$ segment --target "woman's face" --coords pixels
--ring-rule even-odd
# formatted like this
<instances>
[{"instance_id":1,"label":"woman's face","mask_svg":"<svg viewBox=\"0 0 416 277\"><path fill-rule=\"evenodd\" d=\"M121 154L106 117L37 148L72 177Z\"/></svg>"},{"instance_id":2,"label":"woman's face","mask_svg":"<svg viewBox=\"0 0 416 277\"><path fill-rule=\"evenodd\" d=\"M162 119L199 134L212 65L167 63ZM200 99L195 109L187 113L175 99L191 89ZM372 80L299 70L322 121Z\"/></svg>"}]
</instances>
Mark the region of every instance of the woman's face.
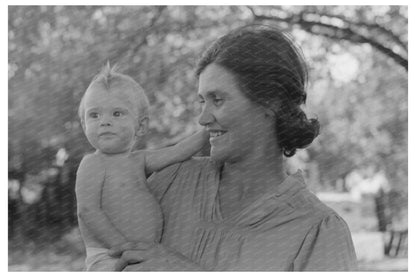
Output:
<instances>
[{"instance_id":1,"label":"woman's face","mask_svg":"<svg viewBox=\"0 0 416 277\"><path fill-rule=\"evenodd\" d=\"M209 64L200 75L198 93L202 107L202 111L198 122L202 125L210 132L211 156L212 159L219 162L235 162L240 160L253 158L257 154L261 154L267 150L266 139L272 140L276 144L274 123L274 119L266 115L266 109L248 99L241 90L232 72L216 64Z\"/></svg>"}]
</instances>

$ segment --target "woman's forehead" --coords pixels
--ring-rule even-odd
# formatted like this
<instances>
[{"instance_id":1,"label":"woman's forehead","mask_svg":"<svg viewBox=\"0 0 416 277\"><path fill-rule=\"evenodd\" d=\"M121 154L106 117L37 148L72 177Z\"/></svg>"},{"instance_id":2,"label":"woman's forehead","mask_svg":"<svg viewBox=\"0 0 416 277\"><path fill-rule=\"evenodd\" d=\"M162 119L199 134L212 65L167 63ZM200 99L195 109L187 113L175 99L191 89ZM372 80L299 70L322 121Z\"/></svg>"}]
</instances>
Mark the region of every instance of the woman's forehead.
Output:
<instances>
[{"instance_id":1,"label":"woman's forehead","mask_svg":"<svg viewBox=\"0 0 416 277\"><path fill-rule=\"evenodd\" d=\"M207 66L205 70L200 74L199 79L199 85L198 94L203 95L201 96L206 96L213 93L221 93L240 92L239 85L233 73L229 70L223 67L216 64L212 64Z\"/></svg>"}]
</instances>

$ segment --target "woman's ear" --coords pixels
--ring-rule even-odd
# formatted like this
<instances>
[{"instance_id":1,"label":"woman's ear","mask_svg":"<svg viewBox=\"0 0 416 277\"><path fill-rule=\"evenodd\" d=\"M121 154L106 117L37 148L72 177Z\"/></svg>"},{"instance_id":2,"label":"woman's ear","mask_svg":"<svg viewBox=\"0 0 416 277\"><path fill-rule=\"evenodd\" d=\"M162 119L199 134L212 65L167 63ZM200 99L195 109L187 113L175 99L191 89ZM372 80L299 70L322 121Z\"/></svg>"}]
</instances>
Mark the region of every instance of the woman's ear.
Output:
<instances>
[{"instance_id":1,"label":"woman's ear","mask_svg":"<svg viewBox=\"0 0 416 277\"><path fill-rule=\"evenodd\" d=\"M139 120L136 132L136 136L141 137L139 136L144 136L148 131L148 127L149 119L148 117L146 117L139 119Z\"/></svg>"},{"instance_id":2,"label":"woman's ear","mask_svg":"<svg viewBox=\"0 0 416 277\"><path fill-rule=\"evenodd\" d=\"M265 111L265 116L266 118L271 117L275 117L276 115L276 114L273 110L272 108L266 108Z\"/></svg>"},{"instance_id":3,"label":"woman's ear","mask_svg":"<svg viewBox=\"0 0 416 277\"><path fill-rule=\"evenodd\" d=\"M265 108L265 117L268 118L270 117L275 118L277 113L279 110L280 105L278 101L272 101L268 102L266 107Z\"/></svg>"}]
</instances>

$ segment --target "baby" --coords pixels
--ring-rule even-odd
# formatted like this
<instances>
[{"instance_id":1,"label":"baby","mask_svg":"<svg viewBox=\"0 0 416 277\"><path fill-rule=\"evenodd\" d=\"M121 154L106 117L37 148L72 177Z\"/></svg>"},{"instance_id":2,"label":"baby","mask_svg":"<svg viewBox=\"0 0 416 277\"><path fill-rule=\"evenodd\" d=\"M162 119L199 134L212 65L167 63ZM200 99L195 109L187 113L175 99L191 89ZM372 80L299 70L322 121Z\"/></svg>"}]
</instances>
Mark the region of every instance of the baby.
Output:
<instances>
[{"instance_id":1,"label":"baby","mask_svg":"<svg viewBox=\"0 0 416 277\"><path fill-rule=\"evenodd\" d=\"M162 226L162 215L159 205L147 188L146 176L171 164L186 160L202 148L209 136L207 132L201 131L186 139L174 146L152 151L143 150L132 152L135 142L146 134L148 126L148 101L141 86L128 76L119 73L108 65L92 80L80 104L79 113L82 127L90 144L96 149L95 153L86 155L82 160L77 172L76 191L79 227L86 247L87 256L86 261L86 269L90 271L112 271L117 260L107 255L108 248L127 242L144 241L158 242L161 236Z\"/></svg>"}]
</instances>

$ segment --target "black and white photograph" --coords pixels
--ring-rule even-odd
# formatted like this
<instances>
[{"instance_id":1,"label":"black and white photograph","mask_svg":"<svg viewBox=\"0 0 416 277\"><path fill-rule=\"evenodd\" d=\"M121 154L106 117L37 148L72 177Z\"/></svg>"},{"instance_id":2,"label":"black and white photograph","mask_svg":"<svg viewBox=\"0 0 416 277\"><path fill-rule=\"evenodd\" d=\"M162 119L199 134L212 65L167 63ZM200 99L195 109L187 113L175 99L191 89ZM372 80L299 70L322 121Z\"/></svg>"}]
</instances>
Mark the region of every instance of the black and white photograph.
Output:
<instances>
[{"instance_id":1,"label":"black and white photograph","mask_svg":"<svg viewBox=\"0 0 416 277\"><path fill-rule=\"evenodd\" d=\"M298 5L7 5L8 95L8 272L152 271L279 272L293 271L344 272L349 271L379 272L408 271L408 136L408 5L308 5Z\"/></svg>"}]
</instances>

